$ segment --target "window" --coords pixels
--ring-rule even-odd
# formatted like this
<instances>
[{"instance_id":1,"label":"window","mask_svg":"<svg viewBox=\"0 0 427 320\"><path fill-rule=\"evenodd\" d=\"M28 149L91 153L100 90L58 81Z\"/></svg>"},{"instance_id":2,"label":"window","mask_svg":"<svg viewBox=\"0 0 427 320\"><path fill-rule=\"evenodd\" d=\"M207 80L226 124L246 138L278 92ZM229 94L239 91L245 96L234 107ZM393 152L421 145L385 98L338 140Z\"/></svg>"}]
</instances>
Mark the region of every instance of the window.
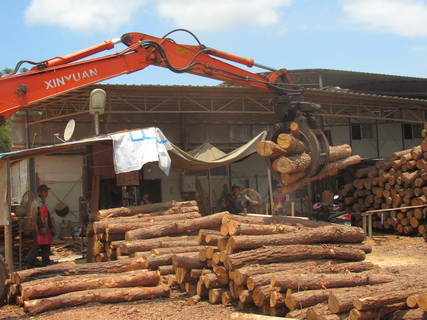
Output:
<instances>
[{"instance_id":1,"label":"window","mask_svg":"<svg viewBox=\"0 0 427 320\"><path fill-rule=\"evenodd\" d=\"M373 125L369 124L352 124L351 127L351 134L352 140L372 140L374 137L373 129Z\"/></svg>"},{"instance_id":2,"label":"window","mask_svg":"<svg viewBox=\"0 0 427 320\"><path fill-rule=\"evenodd\" d=\"M422 138L422 125L420 124L403 124L403 127L404 139L410 140L413 139L418 139Z\"/></svg>"}]
</instances>

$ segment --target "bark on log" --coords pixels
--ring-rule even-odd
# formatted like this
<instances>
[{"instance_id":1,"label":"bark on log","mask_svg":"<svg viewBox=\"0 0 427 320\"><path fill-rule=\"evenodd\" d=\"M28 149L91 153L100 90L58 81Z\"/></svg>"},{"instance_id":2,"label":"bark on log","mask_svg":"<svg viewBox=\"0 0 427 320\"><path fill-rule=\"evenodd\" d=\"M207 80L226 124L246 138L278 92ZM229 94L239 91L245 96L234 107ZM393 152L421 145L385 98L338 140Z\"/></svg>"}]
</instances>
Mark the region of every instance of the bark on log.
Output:
<instances>
[{"instance_id":1,"label":"bark on log","mask_svg":"<svg viewBox=\"0 0 427 320\"><path fill-rule=\"evenodd\" d=\"M173 222L165 225L154 226L152 227L140 229L136 229L125 233L125 238L127 241L139 239L145 239L165 236L175 234L186 233L190 233L197 230L209 228L214 229L220 227L223 215L228 212L221 212L214 214L189 220Z\"/></svg>"},{"instance_id":2,"label":"bark on log","mask_svg":"<svg viewBox=\"0 0 427 320\"><path fill-rule=\"evenodd\" d=\"M289 155L289 152L288 152L272 141L267 140L265 141L261 141L257 143L256 148L257 153L261 156L267 158L277 158L281 156Z\"/></svg>"},{"instance_id":3,"label":"bark on log","mask_svg":"<svg viewBox=\"0 0 427 320\"><path fill-rule=\"evenodd\" d=\"M287 157L281 157L272 162L272 166L275 171L283 173L291 173L303 171L307 169L310 166L311 162L311 157L306 153L301 153L303 154Z\"/></svg>"},{"instance_id":4,"label":"bark on log","mask_svg":"<svg viewBox=\"0 0 427 320\"><path fill-rule=\"evenodd\" d=\"M94 302L103 303L108 303L125 302L169 296L170 292L170 288L168 286L161 285L153 287L116 288L106 288L73 292L47 298L33 300L24 302L24 310L30 314L33 315L46 311L56 309L63 307L81 305Z\"/></svg>"},{"instance_id":5,"label":"bark on log","mask_svg":"<svg viewBox=\"0 0 427 320\"><path fill-rule=\"evenodd\" d=\"M149 227L153 225L170 222L171 220L175 221L177 220L198 218L202 215L197 211L193 211L195 212L191 212L173 215L168 215L156 217L141 218L129 220L123 219L109 219L98 221L93 224L95 234L106 232L110 234L118 234L123 233L123 235L126 231L133 230L139 228L144 228Z\"/></svg>"},{"instance_id":6,"label":"bark on log","mask_svg":"<svg viewBox=\"0 0 427 320\"><path fill-rule=\"evenodd\" d=\"M401 310L406 308L403 307L399 309L395 308L388 313L386 315L393 313L391 316L391 320L422 320L427 319L427 312L421 309L417 309ZM385 314L380 314L379 316L383 317L384 315ZM386 307L382 308L380 309L386 309Z\"/></svg>"},{"instance_id":7,"label":"bark on log","mask_svg":"<svg viewBox=\"0 0 427 320\"><path fill-rule=\"evenodd\" d=\"M343 145L334 146L330 146L329 149L329 162L333 162L339 160L339 159L343 159L351 156L352 152L351 146L347 144L343 144Z\"/></svg>"},{"instance_id":8,"label":"bark on log","mask_svg":"<svg viewBox=\"0 0 427 320\"><path fill-rule=\"evenodd\" d=\"M334 263L328 260L328 262L311 265L303 266L297 269L302 273L325 273L334 274L338 273L345 274L349 272L355 273L362 272L373 269L374 267L373 263L363 261L359 262L339 263L341 264ZM282 270L278 271L270 272L266 272L263 274L259 274L250 276L247 280L246 285L249 290L254 290L256 287L265 285L270 284L273 276L278 275L282 275L287 277L291 277L295 274L293 270Z\"/></svg>"},{"instance_id":9,"label":"bark on log","mask_svg":"<svg viewBox=\"0 0 427 320\"><path fill-rule=\"evenodd\" d=\"M326 245L287 245L285 246L265 247L233 254L227 256L224 262L224 266L229 270L234 270L248 264L267 264L288 261L292 261L308 259L340 259L354 261L361 261L365 259L365 254L362 250L342 248Z\"/></svg>"},{"instance_id":10,"label":"bark on log","mask_svg":"<svg viewBox=\"0 0 427 320\"><path fill-rule=\"evenodd\" d=\"M294 226L280 225L275 225L253 224L235 221L236 220L232 220L228 222L228 232L230 236L237 235L264 235L284 233L294 232L298 230L298 228Z\"/></svg>"},{"instance_id":11,"label":"bark on log","mask_svg":"<svg viewBox=\"0 0 427 320\"><path fill-rule=\"evenodd\" d=\"M229 239L229 246L234 250L252 249L270 245L308 244L323 243L359 243L364 241L365 235L363 229L356 227L350 227L334 225L331 225L310 229L303 229L297 230L291 233L279 234L273 234L265 236L259 235L252 236L254 235L231 236Z\"/></svg>"},{"instance_id":12,"label":"bark on log","mask_svg":"<svg viewBox=\"0 0 427 320\"><path fill-rule=\"evenodd\" d=\"M54 268L60 265L53 265L45 267L24 270L16 272L13 279L16 284L20 284L27 281L51 277L54 275L69 275L86 274L109 273L118 273L128 271L144 269L144 259L138 258L130 258L132 259L118 260L99 263L77 264L71 264L67 263L68 267L64 269L65 262L60 268Z\"/></svg>"},{"instance_id":13,"label":"bark on log","mask_svg":"<svg viewBox=\"0 0 427 320\"><path fill-rule=\"evenodd\" d=\"M281 317L276 317L261 315L255 314L241 313L235 312L237 313L232 313L230 317L230 320L282 320L285 318Z\"/></svg>"},{"instance_id":14,"label":"bark on log","mask_svg":"<svg viewBox=\"0 0 427 320\"><path fill-rule=\"evenodd\" d=\"M411 288L402 290L389 292L359 299L358 299L353 302L354 307L358 310L365 310L379 308L383 307L387 305L396 303L403 302L410 296L415 294L419 294L425 292L425 288L419 288L417 289Z\"/></svg>"},{"instance_id":15,"label":"bark on log","mask_svg":"<svg viewBox=\"0 0 427 320\"><path fill-rule=\"evenodd\" d=\"M200 261L198 253L182 253L180 254L174 254L172 258L172 265L175 267L180 267L188 269L202 269L206 267L206 262L202 261Z\"/></svg>"},{"instance_id":16,"label":"bark on log","mask_svg":"<svg viewBox=\"0 0 427 320\"><path fill-rule=\"evenodd\" d=\"M271 280L271 284L273 287L280 288L280 291L291 289L299 289L310 290L326 288L357 287L355 286L370 285L391 282L397 279L397 277L389 273L382 273L375 271L366 271L358 273L336 274L328 274L308 273L296 275L292 275L288 272L278 273L272 276Z\"/></svg>"},{"instance_id":17,"label":"bark on log","mask_svg":"<svg viewBox=\"0 0 427 320\"><path fill-rule=\"evenodd\" d=\"M283 224L293 226L301 226L314 228L326 225L329 225L329 223L323 222L319 222L300 218L284 216L274 216L258 217L247 215L246 216L240 215L227 214L223 216L222 223L228 223L229 220L233 220L241 222L257 224Z\"/></svg>"},{"instance_id":18,"label":"bark on log","mask_svg":"<svg viewBox=\"0 0 427 320\"><path fill-rule=\"evenodd\" d=\"M319 289L317 290L305 290L286 295L285 302L286 306L292 311L299 308L303 308L312 306L322 302L327 301L333 290L323 289Z\"/></svg>"},{"instance_id":19,"label":"bark on log","mask_svg":"<svg viewBox=\"0 0 427 320\"><path fill-rule=\"evenodd\" d=\"M291 135L289 134L283 133L278 135L277 140L277 144L283 149L287 151L291 154L300 154L304 152L305 151L305 147L303 143L298 139Z\"/></svg>"},{"instance_id":20,"label":"bark on log","mask_svg":"<svg viewBox=\"0 0 427 320\"><path fill-rule=\"evenodd\" d=\"M129 241L124 241L120 243L121 252L129 255L136 252L150 251L153 249L160 248L175 247L184 246L188 247L193 246L198 246L197 241L197 237L193 236L180 236L176 237L164 237L152 239L139 240Z\"/></svg>"},{"instance_id":21,"label":"bark on log","mask_svg":"<svg viewBox=\"0 0 427 320\"><path fill-rule=\"evenodd\" d=\"M157 271L138 270L121 273L113 274L98 274L84 275L62 276L46 279L42 279L25 282L20 285L21 296L23 300L27 300L32 299L58 295L70 292L80 291L103 288L119 288L139 286L154 286L159 284L160 278L160 273Z\"/></svg>"}]
</instances>

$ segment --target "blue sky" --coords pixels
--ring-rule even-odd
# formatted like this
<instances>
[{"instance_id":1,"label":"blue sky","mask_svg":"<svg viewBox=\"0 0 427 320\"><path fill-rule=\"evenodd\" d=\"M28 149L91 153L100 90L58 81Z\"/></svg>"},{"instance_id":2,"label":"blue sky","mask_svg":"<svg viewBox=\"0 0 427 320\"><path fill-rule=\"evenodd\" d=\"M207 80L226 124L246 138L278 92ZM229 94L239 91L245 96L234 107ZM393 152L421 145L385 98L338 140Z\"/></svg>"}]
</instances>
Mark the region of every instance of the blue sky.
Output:
<instances>
[{"instance_id":1,"label":"blue sky","mask_svg":"<svg viewBox=\"0 0 427 320\"><path fill-rule=\"evenodd\" d=\"M159 37L176 28L184 28L191 31L207 46L255 60L257 63L275 68L299 69L322 68L427 78L427 0L214 0L26 0L14 1L1 1L1 32L0 69L7 67L14 68L19 60L39 61L71 53L112 38L117 38L128 32L139 32ZM151 66L133 74L111 79L105 83L180 85L217 85L217 81L187 74L175 74L168 70ZM189 37L177 36L176 40L181 43L195 44ZM124 46L120 44L105 54L122 51ZM253 72L262 71L254 67Z\"/></svg>"}]
</instances>

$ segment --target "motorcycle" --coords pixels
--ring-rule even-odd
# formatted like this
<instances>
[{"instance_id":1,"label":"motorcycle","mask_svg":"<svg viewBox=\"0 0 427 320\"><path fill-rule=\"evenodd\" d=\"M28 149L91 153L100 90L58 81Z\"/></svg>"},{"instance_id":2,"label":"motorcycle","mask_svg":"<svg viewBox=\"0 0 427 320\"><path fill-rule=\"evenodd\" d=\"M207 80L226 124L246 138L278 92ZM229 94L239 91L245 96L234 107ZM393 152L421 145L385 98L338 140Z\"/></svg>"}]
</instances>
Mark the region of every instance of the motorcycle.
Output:
<instances>
[{"instance_id":1,"label":"motorcycle","mask_svg":"<svg viewBox=\"0 0 427 320\"><path fill-rule=\"evenodd\" d=\"M321 221L338 224L347 225L351 226L351 215L349 211L339 211L339 206L335 204L327 202L317 202L312 207L316 214L315 215L316 220Z\"/></svg>"}]
</instances>

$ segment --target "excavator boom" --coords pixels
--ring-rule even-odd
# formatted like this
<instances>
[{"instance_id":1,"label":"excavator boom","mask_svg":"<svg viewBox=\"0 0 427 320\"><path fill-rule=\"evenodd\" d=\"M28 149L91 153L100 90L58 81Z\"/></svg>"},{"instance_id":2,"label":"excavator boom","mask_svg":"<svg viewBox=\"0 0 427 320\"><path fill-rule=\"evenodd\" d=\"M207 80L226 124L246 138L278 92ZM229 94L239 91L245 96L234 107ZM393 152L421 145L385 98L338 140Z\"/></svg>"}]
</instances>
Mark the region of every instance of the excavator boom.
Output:
<instances>
[{"instance_id":1,"label":"excavator boom","mask_svg":"<svg viewBox=\"0 0 427 320\"><path fill-rule=\"evenodd\" d=\"M318 174L324 167L328 160L328 144L322 132L317 125L313 115L317 106L303 101L302 88L293 84L291 79L286 69L275 70L258 64L252 59L245 58L207 47L199 42L191 32L180 29L175 31L184 31L189 33L197 40L197 45L178 44L169 37L172 32L160 38L140 33L126 33L119 39L107 40L99 44L62 57L56 57L37 63L28 62L35 65L32 69L24 73L8 75L0 78L0 123L4 123L12 114L26 106L69 91L125 74L132 73L143 69L151 65L166 68L176 73L187 73L255 88L272 93L276 112L280 124L272 135L273 140L280 132L288 132L289 122L297 122L312 157L312 167L309 171L309 175ZM224 61L225 60L251 67L255 66L268 70L267 75L250 72ZM90 58L95 54L112 49L120 43L126 46L121 52L94 58Z\"/></svg>"}]
</instances>

